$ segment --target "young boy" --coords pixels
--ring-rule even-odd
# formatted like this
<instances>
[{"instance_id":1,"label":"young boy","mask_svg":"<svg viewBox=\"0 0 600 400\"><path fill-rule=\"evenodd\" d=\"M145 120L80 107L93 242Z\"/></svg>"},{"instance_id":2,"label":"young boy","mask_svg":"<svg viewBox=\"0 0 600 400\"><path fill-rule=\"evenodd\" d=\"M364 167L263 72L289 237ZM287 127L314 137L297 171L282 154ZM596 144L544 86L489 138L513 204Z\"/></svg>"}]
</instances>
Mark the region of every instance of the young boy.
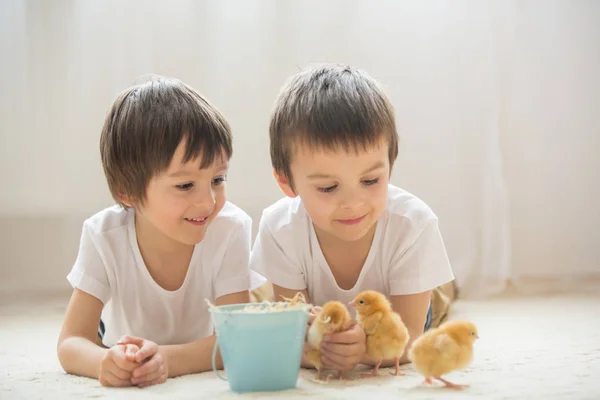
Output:
<instances>
[{"instance_id":1,"label":"young boy","mask_svg":"<svg viewBox=\"0 0 600 400\"><path fill-rule=\"evenodd\" d=\"M78 257L67 279L74 288L58 343L58 359L67 373L96 378L105 386L146 386L163 382L170 377L210 370L214 339L211 319L205 299L218 305L248 302L250 285L249 262L251 231L251 220L247 214L226 200L225 186L232 147L230 127L220 112L192 88L175 79L159 77L148 82L128 88L119 95L108 112L101 135L100 144L102 163L110 191L118 204L99 212L84 222Z\"/></svg>"},{"instance_id":2,"label":"young boy","mask_svg":"<svg viewBox=\"0 0 600 400\"><path fill-rule=\"evenodd\" d=\"M438 227L438 218L425 203L410 193L388 183L398 152L398 142L393 107L378 83L362 71L347 66L325 65L308 69L293 76L284 86L275 104L270 125L270 149L275 178L281 189L287 196L264 210L251 256L250 267L262 274L273 284L275 298L291 297L300 290L313 305L320 306L328 300L338 300L347 305L361 290L374 289L386 295L409 329L412 341L428 327L431 292L434 288L452 281L454 277ZM359 363L375 365L365 354L365 333L357 324L342 333L326 336L322 350L323 365L339 371L351 370ZM390 365L393 360L387 360L383 365Z\"/></svg>"}]
</instances>

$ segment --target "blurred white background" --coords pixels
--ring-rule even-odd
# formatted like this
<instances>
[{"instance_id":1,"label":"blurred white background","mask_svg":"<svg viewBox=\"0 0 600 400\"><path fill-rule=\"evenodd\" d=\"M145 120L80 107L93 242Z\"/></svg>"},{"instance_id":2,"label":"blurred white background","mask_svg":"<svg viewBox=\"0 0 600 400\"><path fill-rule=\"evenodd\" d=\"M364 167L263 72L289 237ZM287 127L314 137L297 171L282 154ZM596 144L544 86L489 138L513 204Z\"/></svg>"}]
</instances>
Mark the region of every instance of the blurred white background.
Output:
<instances>
[{"instance_id":1,"label":"blurred white background","mask_svg":"<svg viewBox=\"0 0 600 400\"><path fill-rule=\"evenodd\" d=\"M42 293L70 290L65 278L75 259L83 220L112 203L100 165L98 141L105 112L117 93L147 73L175 76L204 93L228 118L234 131L234 155L228 183L229 199L253 216L256 230L262 209L282 196L272 177L268 149L268 120L271 107L282 82L301 67L317 62L344 62L364 69L385 86L396 108L402 147L392 181L426 200L438 215L455 273L465 296L484 296L500 292L509 280L526 290L532 282L548 282L554 289L574 288L600 281L600 2L592 0L402 1L285 1L281 0L209 1L0 1L0 295L10 300L14 294Z\"/></svg>"}]
</instances>

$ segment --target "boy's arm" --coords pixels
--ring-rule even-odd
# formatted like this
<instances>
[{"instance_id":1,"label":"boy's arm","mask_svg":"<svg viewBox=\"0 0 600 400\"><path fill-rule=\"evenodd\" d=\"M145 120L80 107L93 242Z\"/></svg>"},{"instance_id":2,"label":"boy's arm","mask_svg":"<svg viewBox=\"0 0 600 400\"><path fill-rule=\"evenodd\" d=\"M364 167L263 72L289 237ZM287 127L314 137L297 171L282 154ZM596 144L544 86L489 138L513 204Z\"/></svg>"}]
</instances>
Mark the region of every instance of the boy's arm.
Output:
<instances>
[{"instance_id":1,"label":"boy's arm","mask_svg":"<svg viewBox=\"0 0 600 400\"><path fill-rule=\"evenodd\" d=\"M430 299L430 290L422 293L406 295L391 296L391 302L393 310L397 312L406 326L410 334L410 338L400 362L402 364L408 363L408 353L411 345L423 332L428 310ZM363 364L374 366L375 362L366 355L360 363ZM393 366L395 360L385 360L381 366L386 367Z\"/></svg>"},{"instance_id":2,"label":"boy's arm","mask_svg":"<svg viewBox=\"0 0 600 400\"><path fill-rule=\"evenodd\" d=\"M423 333L431 298L431 291L427 291L421 293L406 295L391 296L391 300L392 308L400 315L410 334L410 338L400 362L404 364L409 362L408 358L408 354L413 342Z\"/></svg>"},{"instance_id":3,"label":"boy's arm","mask_svg":"<svg viewBox=\"0 0 600 400\"><path fill-rule=\"evenodd\" d=\"M168 376L172 377L203 372L212 370L212 353L216 338L214 334L209 337L204 338L190 343L178 345L169 345L159 346L159 351L162 351L167 360L168 372ZM217 306L229 304L249 303L249 291L243 291L226 295L219 297L216 301ZM219 350L216 359L217 368L221 369L223 365Z\"/></svg>"},{"instance_id":4,"label":"boy's arm","mask_svg":"<svg viewBox=\"0 0 600 400\"><path fill-rule=\"evenodd\" d=\"M69 303L57 346L58 359L66 373L98 379L101 362L108 350L97 345L98 334L98 327L103 306L102 302L92 295L75 288Z\"/></svg>"},{"instance_id":5,"label":"boy's arm","mask_svg":"<svg viewBox=\"0 0 600 400\"><path fill-rule=\"evenodd\" d=\"M432 216L424 221L422 229L414 233L412 243L409 247L398 246L389 267L389 280L391 292L391 302L393 310L400 315L410 334L410 340L400 361L402 363L407 363L409 349L415 339L422 334L427 315L432 289L455 278L454 277L439 228L437 217ZM372 360L366 359L367 364L373 365ZM391 365L388 361L382 365Z\"/></svg>"}]
</instances>

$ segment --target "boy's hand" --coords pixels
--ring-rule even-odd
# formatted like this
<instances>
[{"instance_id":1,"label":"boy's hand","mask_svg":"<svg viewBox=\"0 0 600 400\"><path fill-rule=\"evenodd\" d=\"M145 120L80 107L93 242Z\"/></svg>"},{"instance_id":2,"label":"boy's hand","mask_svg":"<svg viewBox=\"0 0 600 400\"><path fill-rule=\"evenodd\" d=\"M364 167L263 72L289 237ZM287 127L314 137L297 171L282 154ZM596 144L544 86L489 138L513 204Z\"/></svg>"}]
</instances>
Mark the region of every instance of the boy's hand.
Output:
<instances>
[{"instance_id":1,"label":"boy's hand","mask_svg":"<svg viewBox=\"0 0 600 400\"><path fill-rule=\"evenodd\" d=\"M340 371L348 371L354 369L363 357L366 351L366 336L362 327L354 321L351 321L344 332L335 333L324 336L321 348L322 362L326 367Z\"/></svg>"},{"instance_id":2,"label":"boy's hand","mask_svg":"<svg viewBox=\"0 0 600 400\"><path fill-rule=\"evenodd\" d=\"M131 375L131 384L142 387L163 383L168 379L168 368L166 360L159 347L156 343L145 339L129 336L125 336L117 343L122 344L134 344L140 348L135 354L134 359L138 367L134 369Z\"/></svg>"},{"instance_id":3,"label":"boy's hand","mask_svg":"<svg viewBox=\"0 0 600 400\"><path fill-rule=\"evenodd\" d=\"M117 344L108 350L101 362L98 377L99 382L104 386L113 387L119 387L132 386L131 378L133 372L140 364L134 361L135 355L139 349L137 345L131 344L121 345Z\"/></svg>"}]
</instances>

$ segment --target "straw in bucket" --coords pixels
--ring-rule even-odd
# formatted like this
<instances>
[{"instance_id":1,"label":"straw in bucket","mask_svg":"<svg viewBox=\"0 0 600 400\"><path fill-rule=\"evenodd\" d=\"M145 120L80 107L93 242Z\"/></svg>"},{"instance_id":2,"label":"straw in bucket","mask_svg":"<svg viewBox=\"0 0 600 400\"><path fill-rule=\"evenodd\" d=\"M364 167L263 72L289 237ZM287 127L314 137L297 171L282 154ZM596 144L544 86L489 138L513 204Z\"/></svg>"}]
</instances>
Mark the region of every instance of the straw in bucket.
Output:
<instances>
[{"instance_id":1,"label":"straw in bucket","mask_svg":"<svg viewBox=\"0 0 600 400\"><path fill-rule=\"evenodd\" d=\"M309 311L311 306L303 303L290 305L290 301L275 303L263 302L251 304L240 304L210 307L217 338L213 351L212 366L218 377L229 382L231 390L238 393L276 391L294 389L297 385ZM227 378L223 377L216 368L216 357L217 345L220 349Z\"/></svg>"}]
</instances>

